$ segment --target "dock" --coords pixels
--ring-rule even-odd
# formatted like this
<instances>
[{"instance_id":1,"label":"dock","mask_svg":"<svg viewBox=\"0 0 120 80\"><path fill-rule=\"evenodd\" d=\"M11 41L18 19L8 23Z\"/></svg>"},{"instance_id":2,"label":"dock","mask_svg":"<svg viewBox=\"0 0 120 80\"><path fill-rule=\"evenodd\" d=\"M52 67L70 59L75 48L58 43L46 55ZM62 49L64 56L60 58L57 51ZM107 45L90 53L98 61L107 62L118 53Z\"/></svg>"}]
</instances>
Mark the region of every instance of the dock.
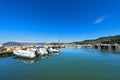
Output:
<instances>
[{"instance_id":1,"label":"dock","mask_svg":"<svg viewBox=\"0 0 120 80\"><path fill-rule=\"evenodd\" d=\"M98 49L102 49L115 50L120 50L120 44L97 44L93 45L93 48Z\"/></svg>"}]
</instances>

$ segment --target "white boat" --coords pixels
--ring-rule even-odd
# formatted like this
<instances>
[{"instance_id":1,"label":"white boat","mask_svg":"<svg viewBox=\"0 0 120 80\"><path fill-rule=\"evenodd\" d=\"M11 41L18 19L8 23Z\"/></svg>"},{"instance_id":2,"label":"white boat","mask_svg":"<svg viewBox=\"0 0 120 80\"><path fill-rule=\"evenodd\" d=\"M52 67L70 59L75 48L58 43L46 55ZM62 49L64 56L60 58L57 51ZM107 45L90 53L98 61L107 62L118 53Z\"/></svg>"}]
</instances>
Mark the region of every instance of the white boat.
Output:
<instances>
[{"instance_id":1,"label":"white boat","mask_svg":"<svg viewBox=\"0 0 120 80\"><path fill-rule=\"evenodd\" d=\"M76 45L75 48L82 48L82 45Z\"/></svg>"},{"instance_id":2,"label":"white boat","mask_svg":"<svg viewBox=\"0 0 120 80\"><path fill-rule=\"evenodd\" d=\"M47 48L41 48L37 51L41 54L39 55L47 55L48 53L48 52Z\"/></svg>"},{"instance_id":3,"label":"white boat","mask_svg":"<svg viewBox=\"0 0 120 80\"><path fill-rule=\"evenodd\" d=\"M15 50L14 49L13 54L20 57L29 58L34 58L38 56L38 53L36 51L30 50Z\"/></svg>"},{"instance_id":4,"label":"white boat","mask_svg":"<svg viewBox=\"0 0 120 80\"><path fill-rule=\"evenodd\" d=\"M59 53L61 51L58 49L54 48L50 48L47 50L51 53Z\"/></svg>"},{"instance_id":5,"label":"white boat","mask_svg":"<svg viewBox=\"0 0 120 80\"><path fill-rule=\"evenodd\" d=\"M43 47L42 47L38 49L33 49L35 48L31 49L33 51L37 51L38 54L42 56L43 55L47 55L48 53L48 49Z\"/></svg>"}]
</instances>

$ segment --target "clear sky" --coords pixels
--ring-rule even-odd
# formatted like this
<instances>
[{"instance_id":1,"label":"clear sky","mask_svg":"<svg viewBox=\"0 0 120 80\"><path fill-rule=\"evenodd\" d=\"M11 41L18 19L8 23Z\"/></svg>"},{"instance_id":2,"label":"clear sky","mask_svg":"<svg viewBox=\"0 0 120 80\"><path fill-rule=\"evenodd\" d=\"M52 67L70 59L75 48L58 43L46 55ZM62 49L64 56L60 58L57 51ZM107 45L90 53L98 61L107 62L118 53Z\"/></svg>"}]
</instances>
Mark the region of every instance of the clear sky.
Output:
<instances>
[{"instance_id":1,"label":"clear sky","mask_svg":"<svg viewBox=\"0 0 120 80\"><path fill-rule=\"evenodd\" d=\"M120 33L120 0L0 0L0 42L2 43L8 41L23 41L28 42L26 41L39 42L51 42L57 41L61 38L61 41L79 41L87 39L92 39L97 38L103 36L119 35Z\"/></svg>"}]
</instances>

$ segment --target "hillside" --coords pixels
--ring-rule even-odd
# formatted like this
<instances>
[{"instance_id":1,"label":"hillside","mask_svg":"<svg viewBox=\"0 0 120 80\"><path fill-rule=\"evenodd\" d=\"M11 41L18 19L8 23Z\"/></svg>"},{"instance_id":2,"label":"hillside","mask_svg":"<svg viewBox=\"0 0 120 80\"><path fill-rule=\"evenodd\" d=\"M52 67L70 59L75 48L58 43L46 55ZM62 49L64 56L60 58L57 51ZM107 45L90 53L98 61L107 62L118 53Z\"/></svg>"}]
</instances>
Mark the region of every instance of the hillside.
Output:
<instances>
[{"instance_id":1,"label":"hillside","mask_svg":"<svg viewBox=\"0 0 120 80\"><path fill-rule=\"evenodd\" d=\"M7 42L2 44L4 46L18 46L31 45L43 45L47 43L26 43L14 42Z\"/></svg>"},{"instance_id":2,"label":"hillside","mask_svg":"<svg viewBox=\"0 0 120 80\"><path fill-rule=\"evenodd\" d=\"M97 43L110 44L116 44L114 43L120 44L120 35L118 35L114 36L102 37L96 39L90 40L86 40L79 42L73 42L76 44L93 44Z\"/></svg>"}]
</instances>

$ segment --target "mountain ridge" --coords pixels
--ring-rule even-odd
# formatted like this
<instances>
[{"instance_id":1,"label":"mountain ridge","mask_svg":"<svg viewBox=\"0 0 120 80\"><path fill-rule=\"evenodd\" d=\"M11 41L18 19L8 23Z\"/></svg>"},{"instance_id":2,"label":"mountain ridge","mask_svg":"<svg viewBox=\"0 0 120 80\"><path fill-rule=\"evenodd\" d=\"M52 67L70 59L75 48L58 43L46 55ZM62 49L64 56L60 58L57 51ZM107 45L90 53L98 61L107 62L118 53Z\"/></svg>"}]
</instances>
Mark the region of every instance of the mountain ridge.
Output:
<instances>
[{"instance_id":1,"label":"mountain ridge","mask_svg":"<svg viewBox=\"0 0 120 80\"><path fill-rule=\"evenodd\" d=\"M94 39L81 41L73 42L76 44L94 44L98 43L107 44L116 44L114 43L120 44L120 35L117 35L113 36L109 36L101 37Z\"/></svg>"},{"instance_id":2,"label":"mountain ridge","mask_svg":"<svg viewBox=\"0 0 120 80\"><path fill-rule=\"evenodd\" d=\"M1 45L6 46L18 46L31 45L43 45L48 43L36 43L24 42L17 42L11 41L9 42L4 43Z\"/></svg>"}]
</instances>

